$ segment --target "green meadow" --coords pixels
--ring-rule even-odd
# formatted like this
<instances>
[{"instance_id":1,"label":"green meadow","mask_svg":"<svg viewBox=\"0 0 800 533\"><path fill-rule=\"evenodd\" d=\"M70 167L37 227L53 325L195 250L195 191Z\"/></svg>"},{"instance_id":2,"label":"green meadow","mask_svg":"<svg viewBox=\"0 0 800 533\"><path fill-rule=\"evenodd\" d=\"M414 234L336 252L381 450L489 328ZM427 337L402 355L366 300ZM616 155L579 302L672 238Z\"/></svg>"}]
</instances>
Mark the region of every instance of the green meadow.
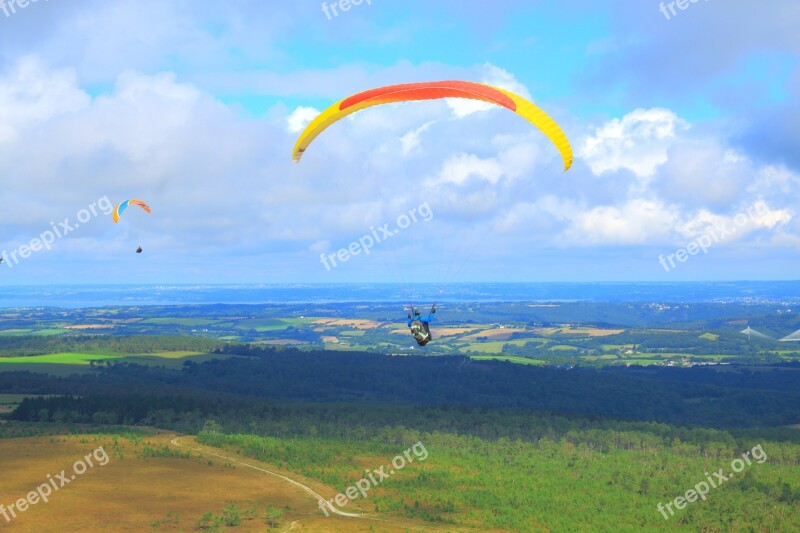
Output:
<instances>
[{"instance_id":1,"label":"green meadow","mask_svg":"<svg viewBox=\"0 0 800 533\"><path fill-rule=\"evenodd\" d=\"M151 318L141 321L142 324L174 325L191 326L199 326L212 325L220 322L219 320L204 318L183 318L161 317L156 318Z\"/></svg>"},{"instance_id":2,"label":"green meadow","mask_svg":"<svg viewBox=\"0 0 800 533\"><path fill-rule=\"evenodd\" d=\"M471 356L470 359L478 361L495 360L527 365L542 365L548 363L545 361L516 356L504 356Z\"/></svg>"},{"instance_id":3,"label":"green meadow","mask_svg":"<svg viewBox=\"0 0 800 533\"><path fill-rule=\"evenodd\" d=\"M58 375L68 375L74 372L83 372L90 371L90 365L91 361L104 363L112 361L122 363L131 363L148 365L165 366L171 368L180 368L186 360L190 360L198 364L211 359L225 359L236 356L225 354L213 354L195 351L165 351L161 352L136 354L83 353L71 352L29 356L0 357L0 371L30 371L41 372Z\"/></svg>"},{"instance_id":4,"label":"green meadow","mask_svg":"<svg viewBox=\"0 0 800 533\"><path fill-rule=\"evenodd\" d=\"M259 332L277 331L284 330L290 327L298 327L304 325L313 323L316 319L312 318L262 318L260 319L248 319L239 321L235 327L238 329L253 329Z\"/></svg>"},{"instance_id":5,"label":"green meadow","mask_svg":"<svg viewBox=\"0 0 800 533\"><path fill-rule=\"evenodd\" d=\"M123 356L118 355L77 353L66 352L68 353L59 353L31 356L6 357L0 358L0 365L19 364L54 364L77 365L89 365L91 361L118 359Z\"/></svg>"}]
</instances>

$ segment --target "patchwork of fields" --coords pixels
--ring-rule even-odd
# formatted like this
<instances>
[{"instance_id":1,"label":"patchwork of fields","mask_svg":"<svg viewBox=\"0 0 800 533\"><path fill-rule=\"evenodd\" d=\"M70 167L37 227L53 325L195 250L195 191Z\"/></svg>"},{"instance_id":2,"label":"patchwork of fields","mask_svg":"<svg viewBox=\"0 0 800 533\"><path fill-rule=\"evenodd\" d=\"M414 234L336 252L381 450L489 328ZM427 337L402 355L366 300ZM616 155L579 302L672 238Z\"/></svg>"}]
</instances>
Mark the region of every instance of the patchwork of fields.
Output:
<instances>
[{"instance_id":1,"label":"patchwork of fields","mask_svg":"<svg viewBox=\"0 0 800 533\"><path fill-rule=\"evenodd\" d=\"M76 371L89 371L93 366L129 362L180 367L188 361L197 362L222 355L209 355L210 349L147 349L139 351L63 349L57 342L80 335L84 338L115 337L136 335L207 339L218 343L215 348L231 343L297 348L302 350L367 351L390 354L465 355L481 360L493 359L524 364L546 364L558 366L653 365L680 366L746 361L750 354L768 353L771 361L792 360L800 358L800 347L762 339L751 340L735 331L708 331L702 322L695 327L642 329L574 323L542 323L530 320L529 311L496 304L511 318L504 323L475 320L486 315L469 307L440 310L431 326L434 341L421 350L413 340L404 321L398 320L396 306L314 306L300 309L254 308L212 310L185 308L168 310L160 308L100 309L54 312L26 310L8 310L0 316L0 365L5 369L30 369L61 373L65 365ZM15 338L25 339L30 337L52 340L54 348L24 352L3 350ZM560 306L553 304L544 308L557 313Z\"/></svg>"}]
</instances>

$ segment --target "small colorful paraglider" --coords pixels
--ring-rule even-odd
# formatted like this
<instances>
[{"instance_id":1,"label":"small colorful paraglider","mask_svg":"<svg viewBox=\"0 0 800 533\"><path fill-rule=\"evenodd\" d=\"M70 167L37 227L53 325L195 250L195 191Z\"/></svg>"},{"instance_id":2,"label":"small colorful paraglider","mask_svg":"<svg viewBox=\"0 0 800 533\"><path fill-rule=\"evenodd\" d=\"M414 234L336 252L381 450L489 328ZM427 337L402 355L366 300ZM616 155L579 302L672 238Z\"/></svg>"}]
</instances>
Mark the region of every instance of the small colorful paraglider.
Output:
<instances>
[{"instance_id":1,"label":"small colorful paraglider","mask_svg":"<svg viewBox=\"0 0 800 533\"><path fill-rule=\"evenodd\" d=\"M113 212L112 217L115 223L118 223L123 212L131 205L137 205L143 209L146 213L151 214L151 208L144 202L140 200L134 199L130 199L132 200L127 200L117 205ZM138 245L136 252L138 254L142 253L142 247Z\"/></svg>"},{"instance_id":2,"label":"small colorful paraglider","mask_svg":"<svg viewBox=\"0 0 800 533\"><path fill-rule=\"evenodd\" d=\"M145 211L149 214L151 213L150 207L144 202L140 200L134 199L130 199L132 200L127 200L117 205L113 213L113 219L115 223L118 223L123 212L131 205L138 205Z\"/></svg>"}]
</instances>

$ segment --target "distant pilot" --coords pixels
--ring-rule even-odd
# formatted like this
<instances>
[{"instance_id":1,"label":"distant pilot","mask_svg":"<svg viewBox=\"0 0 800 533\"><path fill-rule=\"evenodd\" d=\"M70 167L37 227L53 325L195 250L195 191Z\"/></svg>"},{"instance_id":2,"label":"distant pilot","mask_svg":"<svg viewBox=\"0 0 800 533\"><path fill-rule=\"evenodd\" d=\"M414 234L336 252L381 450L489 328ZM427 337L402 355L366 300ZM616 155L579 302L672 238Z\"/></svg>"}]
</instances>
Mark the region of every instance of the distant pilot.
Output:
<instances>
[{"instance_id":1,"label":"distant pilot","mask_svg":"<svg viewBox=\"0 0 800 533\"><path fill-rule=\"evenodd\" d=\"M142 253L142 248L143 247L139 246L136 251L137 255L138 254Z\"/></svg>"},{"instance_id":2,"label":"distant pilot","mask_svg":"<svg viewBox=\"0 0 800 533\"><path fill-rule=\"evenodd\" d=\"M429 324L435 317L435 303L428 316L424 318L421 315L419 309L413 309L413 316L409 312L407 324L418 345L425 346L432 338L432 336L429 328Z\"/></svg>"}]
</instances>

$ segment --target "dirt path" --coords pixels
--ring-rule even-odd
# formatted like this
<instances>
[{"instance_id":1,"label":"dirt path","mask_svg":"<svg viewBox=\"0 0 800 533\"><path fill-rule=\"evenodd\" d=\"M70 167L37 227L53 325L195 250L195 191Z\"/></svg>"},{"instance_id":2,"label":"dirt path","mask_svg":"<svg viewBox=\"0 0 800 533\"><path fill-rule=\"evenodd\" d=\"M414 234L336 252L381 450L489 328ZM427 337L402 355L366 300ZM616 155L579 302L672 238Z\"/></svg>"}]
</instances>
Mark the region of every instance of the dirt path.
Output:
<instances>
[{"instance_id":1,"label":"dirt path","mask_svg":"<svg viewBox=\"0 0 800 533\"><path fill-rule=\"evenodd\" d=\"M250 464L239 459L211 451L207 447L203 448L184 445L179 442L181 437L176 436L169 442L174 446L187 449L229 461L281 479L301 489L320 502L320 508L323 504L330 512L339 516L379 522L392 526L405 528L406 531L431 531L435 532L450 531L477 531L469 528L450 529L446 530L411 523L405 523L401 521L374 517L363 514L349 513L338 510L332 504L316 491L300 482L278 473ZM290 531L297 527L302 520L294 520L285 531Z\"/></svg>"},{"instance_id":2,"label":"dirt path","mask_svg":"<svg viewBox=\"0 0 800 533\"><path fill-rule=\"evenodd\" d=\"M174 446L189 449L230 461L255 470L271 475L286 481L302 489L320 502L324 502L324 505L333 513L341 516L357 518L362 518L362 514L348 513L344 512L337 509L321 495L309 487L295 480L285 476L245 462L237 459L212 452L206 449L196 448L183 445L178 442L181 437L175 437L170 441ZM319 503L321 507L323 503Z\"/></svg>"}]
</instances>

